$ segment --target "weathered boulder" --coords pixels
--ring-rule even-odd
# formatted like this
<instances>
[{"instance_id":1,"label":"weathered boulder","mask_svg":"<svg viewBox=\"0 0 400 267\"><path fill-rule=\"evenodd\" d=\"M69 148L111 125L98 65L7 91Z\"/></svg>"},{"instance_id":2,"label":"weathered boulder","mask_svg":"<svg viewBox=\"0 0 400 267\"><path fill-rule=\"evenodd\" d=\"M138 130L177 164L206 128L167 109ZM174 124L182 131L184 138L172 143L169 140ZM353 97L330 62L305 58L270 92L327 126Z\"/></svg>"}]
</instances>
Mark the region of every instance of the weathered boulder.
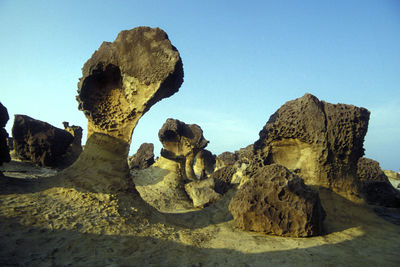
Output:
<instances>
[{"instance_id":1,"label":"weathered boulder","mask_svg":"<svg viewBox=\"0 0 400 267\"><path fill-rule=\"evenodd\" d=\"M385 170L383 171L385 174L389 179L400 180L400 172L396 172L391 170Z\"/></svg>"},{"instance_id":2,"label":"weathered boulder","mask_svg":"<svg viewBox=\"0 0 400 267\"><path fill-rule=\"evenodd\" d=\"M143 143L132 157L129 157L128 162L130 169L145 169L149 167L155 162L154 159L154 144L150 143Z\"/></svg>"},{"instance_id":3,"label":"weathered boulder","mask_svg":"<svg viewBox=\"0 0 400 267\"><path fill-rule=\"evenodd\" d=\"M229 208L234 218L236 225L243 230L260 232L282 236L301 237L305 237L319 235L323 232L323 221L326 215L320 201L318 192L305 185L302 179L281 165L273 164L261 168L237 192L229 204Z\"/></svg>"},{"instance_id":4,"label":"weathered boulder","mask_svg":"<svg viewBox=\"0 0 400 267\"><path fill-rule=\"evenodd\" d=\"M214 190L215 184L215 182L213 178L208 178L203 180L197 181L193 181L189 183L185 184L185 190L189 196L192 200L195 207L202 207L207 206L217 201L221 198L221 195Z\"/></svg>"},{"instance_id":5,"label":"weathered boulder","mask_svg":"<svg viewBox=\"0 0 400 267\"><path fill-rule=\"evenodd\" d=\"M305 183L329 188L338 193L351 199L358 196L357 161L364 154L363 143L369 120L369 110L345 104L332 104L319 100L313 95L307 94L302 97L286 103L274 113L259 134L260 138L253 144L256 156L252 165L256 169L261 166L273 163L278 163L296 172L304 179Z\"/></svg>"},{"instance_id":6,"label":"weathered boulder","mask_svg":"<svg viewBox=\"0 0 400 267\"><path fill-rule=\"evenodd\" d=\"M400 207L400 193L397 189L393 187L388 178L385 174L381 169L378 162L371 159L365 158L364 157L359 159L358 164L357 174L360 181L360 188L361 192L368 204L378 205L388 207Z\"/></svg>"},{"instance_id":7,"label":"weathered boulder","mask_svg":"<svg viewBox=\"0 0 400 267\"><path fill-rule=\"evenodd\" d=\"M195 156L199 152L206 147L209 141L204 138L202 129L197 124L187 124L178 120L169 118L166 121L158 133L159 139L163 146L161 153L161 156L180 163L182 178L185 179L196 180L197 178L193 169Z\"/></svg>"},{"instance_id":8,"label":"weathered boulder","mask_svg":"<svg viewBox=\"0 0 400 267\"><path fill-rule=\"evenodd\" d=\"M198 178L202 179L208 176L214 171L216 162L216 155L212 154L213 153L208 150L204 149L198 152L195 157L195 163L193 168L195 173Z\"/></svg>"},{"instance_id":9,"label":"weathered boulder","mask_svg":"<svg viewBox=\"0 0 400 267\"><path fill-rule=\"evenodd\" d=\"M63 156L66 152L73 140L73 136L69 133L63 130L53 126L43 121L37 120L25 115L15 115L12 131L15 154L22 159L29 160L36 164L43 166L57 166L61 161Z\"/></svg>"},{"instance_id":10,"label":"weathered boulder","mask_svg":"<svg viewBox=\"0 0 400 267\"><path fill-rule=\"evenodd\" d=\"M1 101L0 103L0 164L1 166L3 162L8 162L11 160L9 152L8 143L8 134L4 127L5 127L9 119L9 117L8 112L6 107L2 105Z\"/></svg>"},{"instance_id":11,"label":"weathered boulder","mask_svg":"<svg viewBox=\"0 0 400 267\"><path fill-rule=\"evenodd\" d=\"M215 184L214 188L217 193L221 194L225 194L231 187L231 183L233 175L236 173L236 169L232 166L227 166L219 169L212 173L209 178L213 178L215 182Z\"/></svg>"},{"instance_id":12,"label":"weathered boulder","mask_svg":"<svg viewBox=\"0 0 400 267\"><path fill-rule=\"evenodd\" d=\"M82 76L78 84L78 95L79 109L83 111L88 120L88 137L85 148L78 159L69 169L65 170L65 174L72 178L74 184L91 191L115 193L119 191L128 192L133 186L129 177L129 169L127 159L133 130L141 117L157 102L176 93L183 82L183 65L178 51L171 43L166 33L158 28L138 27L131 30L121 31L114 42L104 42L85 64L82 69Z\"/></svg>"},{"instance_id":13,"label":"weathered boulder","mask_svg":"<svg viewBox=\"0 0 400 267\"><path fill-rule=\"evenodd\" d=\"M230 152L226 151L217 156L216 161L216 168L218 169L223 167L230 166L234 165L238 159L238 158L237 154Z\"/></svg>"}]
</instances>

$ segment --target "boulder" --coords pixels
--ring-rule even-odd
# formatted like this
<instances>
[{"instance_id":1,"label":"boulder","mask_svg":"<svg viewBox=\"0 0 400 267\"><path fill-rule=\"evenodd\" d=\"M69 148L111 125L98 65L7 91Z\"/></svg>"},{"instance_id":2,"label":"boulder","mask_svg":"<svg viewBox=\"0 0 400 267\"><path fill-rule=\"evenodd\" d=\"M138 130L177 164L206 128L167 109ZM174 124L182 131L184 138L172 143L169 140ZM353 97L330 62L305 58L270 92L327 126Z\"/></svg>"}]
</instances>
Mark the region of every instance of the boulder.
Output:
<instances>
[{"instance_id":1,"label":"boulder","mask_svg":"<svg viewBox=\"0 0 400 267\"><path fill-rule=\"evenodd\" d=\"M385 170L383 171L385 174L389 179L400 180L400 173L398 172L397 172L390 170Z\"/></svg>"},{"instance_id":2,"label":"boulder","mask_svg":"<svg viewBox=\"0 0 400 267\"><path fill-rule=\"evenodd\" d=\"M213 178L208 178L203 180L197 181L193 181L189 183L185 184L185 190L189 196L192 200L195 207L204 207L209 205L217 201L221 198L221 195L214 190L215 185L214 180Z\"/></svg>"},{"instance_id":3,"label":"boulder","mask_svg":"<svg viewBox=\"0 0 400 267\"><path fill-rule=\"evenodd\" d=\"M197 177L201 179L208 177L214 170L215 169L216 159L216 155L212 154L209 150L203 149L196 154L195 158L194 171Z\"/></svg>"},{"instance_id":4,"label":"boulder","mask_svg":"<svg viewBox=\"0 0 400 267\"><path fill-rule=\"evenodd\" d=\"M307 94L300 98L287 102L273 114L259 134L259 140L255 142L254 147L255 156L249 171L254 171L261 166L276 163L280 164L297 173L303 178L306 184L316 185L328 188L350 199L356 199L358 195L357 162L364 152L363 145L364 138L367 131L370 112L366 109L344 104L332 104L319 100L311 94Z\"/></svg>"},{"instance_id":5,"label":"boulder","mask_svg":"<svg viewBox=\"0 0 400 267\"><path fill-rule=\"evenodd\" d=\"M88 136L85 148L76 162L64 173L72 178L73 184L91 191L115 193L119 191L126 192L132 190L133 185L129 177L129 168L127 162L128 154L133 130L142 116L157 102L172 95L178 91L183 81L183 65L178 51L171 43L166 33L158 28L138 27L131 30L121 31L114 42L103 42L99 48L85 64L82 69L82 76L78 84L78 95L79 109L83 111L88 120ZM76 176L77 170L82 175Z\"/></svg>"},{"instance_id":6,"label":"boulder","mask_svg":"<svg viewBox=\"0 0 400 267\"><path fill-rule=\"evenodd\" d=\"M371 159L365 158L364 157L359 159L358 164L357 174L360 181L360 189L364 198L367 202L369 204L395 208L400 208L400 192L393 187L388 178L385 174L381 169L378 162Z\"/></svg>"},{"instance_id":7,"label":"boulder","mask_svg":"<svg viewBox=\"0 0 400 267\"><path fill-rule=\"evenodd\" d=\"M143 143L134 155L128 159L128 162L130 169L145 169L149 167L155 162L154 159L154 145L151 143Z\"/></svg>"},{"instance_id":8,"label":"boulder","mask_svg":"<svg viewBox=\"0 0 400 267\"><path fill-rule=\"evenodd\" d=\"M166 121L158 133L159 139L163 146L161 153L161 156L179 162L181 167L182 179L196 180L197 178L194 171L194 161L196 154L206 147L209 141L204 138L202 129L197 124L187 124L178 120L169 118Z\"/></svg>"},{"instance_id":9,"label":"boulder","mask_svg":"<svg viewBox=\"0 0 400 267\"><path fill-rule=\"evenodd\" d=\"M0 166L1 166L3 162L8 162L11 160L9 152L8 141L8 134L5 128L4 128L6 125L9 119L7 108L2 105L2 103L0 103Z\"/></svg>"},{"instance_id":10,"label":"boulder","mask_svg":"<svg viewBox=\"0 0 400 267\"><path fill-rule=\"evenodd\" d=\"M223 167L230 166L234 165L238 159L238 158L237 154L230 152L226 151L228 152L224 152L217 156L216 161L216 168L218 169Z\"/></svg>"},{"instance_id":11,"label":"boulder","mask_svg":"<svg viewBox=\"0 0 400 267\"><path fill-rule=\"evenodd\" d=\"M63 130L53 126L43 121L37 120L25 115L15 115L13 129L12 127L12 132L14 143L14 148L16 156L22 159L29 160L41 166L49 166L54 167L61 163L63 155L64 155L72 142L74 138L71 134Z\"/></svg>"},{"instance_id":12,"label":"boulder","mask_svg":"<svg viewBox=\"0 0 400 267\"><path fill-rule=\"evenodd\" d=\"M300 237L306 237L319 235L323 233L323 221L326 215L324 210L321 204L318 192L306 186L301 178L284 167L277 164L273 164L259 168L257 172L237 192L232 199L229 205L229 209L233 215L236 226L244 230L259 232L281 236Z\"/></svg>"},{"instance_id":13,"label":"boulder","mask_svg":"<svg viewBox=\"0 0 400 267\"><path fill-rule=\"evenodd\" d=\"M210 175L210 178L214 178L215 184L214 188L217 193L221 194L225 194L231 187L231 183L233 175L236 173L236 169L232 166L227 166L217 170Z\"/></svg>"}]
</instances>

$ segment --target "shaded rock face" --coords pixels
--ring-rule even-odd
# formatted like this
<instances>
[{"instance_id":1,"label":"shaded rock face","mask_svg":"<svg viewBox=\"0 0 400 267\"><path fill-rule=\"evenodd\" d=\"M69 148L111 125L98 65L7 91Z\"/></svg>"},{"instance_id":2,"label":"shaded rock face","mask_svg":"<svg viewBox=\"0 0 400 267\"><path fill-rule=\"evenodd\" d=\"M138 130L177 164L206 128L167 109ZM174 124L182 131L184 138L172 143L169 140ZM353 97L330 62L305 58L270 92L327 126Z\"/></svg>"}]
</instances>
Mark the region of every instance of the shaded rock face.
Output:
<instances>
[{"instance_id":1,"label":"shaded rock face","mask_svg":"<svg viewBox=\"0 0 400 267\"><path fill-rule=\"evenodd\" d=\"M208 178L203 180L197 181L193 181L189 183L185 184L185 190L191 199L192 199L194 207L202 207L207 206L217 201L221 198L221 195L214 190L215 185L215 181L211 178Z\"/></svg>"},{"instance_id":2,"label":"shaded rock face","mask_svg":"<svg viewBox=\"0 0 400 267\"><path fill-rule=\"evenodd\" d=\"M388 178L385 174L381 169L378 162L371 159L365 158L359 158L358 165L357 174L360 181L360 189L362 194L366 201L370 204L383 206L387 207L391 207L400 208L400 192L393 187Z\"/></svg>"},{"instance_id":3,"label":"shaded rock face","mask_svg":"<svg viewBox=\"0 0 400 267\"><path fill-rule=\"evenodd\" d=\"M154 159L154 144L150 143L143 143L139 148L136 153L136 154L129 158L128 162L130 169L145 169L149 167L155 162Z\"/></svg>"},{"instance_id":4,"label":"shaded rock face","mask_svg":"<svg viewBox=\"0 0 400 267\"><path fill-rule=\"evenodd\" d=\"M166 33L158 28L138 27L131 30L121 31L113 43L104 42L85 64L82 69L82 77L78 85L78 94L79 109L83 111L88 119L88 136L95 132L103 133L123 140L130 143L133 130L141 116L149 110L151 106L162 99L170 96L177 92L183 81L183 65L178 51L171 43Z\"/></svg>"},{"instance_id":5,"label":"shaded rock face","mask_svg":"<svg viewBox=\"0 0 400 267\"><path fill-rule=\"evenodd\" d=\"M301 178L291 172L286 168L277 164L272 164L260 168L249 181L242 186L237 192L229 204L229 208L234 218L236 225L243 230L260 232L282 236L301 237L313 236L322 234L323 229L322 224L326 215L324 210L321 205L318 192L307 187Z\"/></svg>"},{"instance_id":6,"label":"shaded rock face","mask_svg":"<svg viewBox=\"0 0 400 267\"><path fill-rule=\"evenodd\" d=\"M204 137L202 129L197 124L187 124L178 120L169 118L158 132L159 139L163 146L161 153L162 157L179 162L181 166L181 174L183 178L187 178L193 180L197 179L194 170L194 159L198 152L199 152L207 146L208 142Z\"/></svg>"},{"instance_id":7,"label":"shaded rock face","mask_svg":"<svg viewBox=\"0 0 400 267\"><path fill-rule=\"evenodd\" d=\"M104 42L85 64L82 69L82 76L78 84L78 95L79 109L83 111L88 120L88 140L83 151L78 159L66 172L73 176L78 171L83 173L73 178L73 182L88 190L102 192L127 192L133 189L133 185L129 179L129 169L127 160L132 133L139 119L157 102L176 93L183 82L183 65L178 51L171 43L166 33L158 28L138 27L131 30L121 31L113 43ZM104 171L98 173L88 170L88 166Z\"/></svg>"},{"instance_id":8,"label":"shaded rock face","mask_svg":"<svg viewBox=\"0 0 400 267\"><path fill-rule=\"evenodd\" d=\"M236 169L232 166L227 166L217 170L210 175L210 178L212 178L215 180L215 184L214 188L217 193L221 194L225 194L231 187L231 183L233 175L236 173Z\"/></svg>"},{"instance_id":9,"label":"shaded rock face","mask_svg":"<svg viewBox=\"0 0 400 267\"><path fill-rule=\"evenodd\" d=\"M83 131L82 127L73 125L71 127L68 122L63 122L64 128L64 130L70 133L74 138L73 142L71 143L76 145L78 146L81 146L81 142Z\"/></svg>"},{"instance_id":10,"label":"shaded rock face","mask_svg":"<svg viewBox=\"0 0 400 267\"><path fill-rule=\"evenodd\" d=\"M43 166L57 166L62 160L63 156L74 139L71 134L61 129L55 127L45 122L37 120L25 115L15 115L14 124L12 130L15 152L17 156L23 159L29 160L36 164Z\"/></svg>"},{"instance_id":11,"label":"shaded rock face","mask_svg":"<svg viewBox=\"0 0 400 267\"><path fill-rule=\"evenodd\" d=\"M320 101L313 95L307 94L302 97L286 103L274 113L259 134L260 138L254 145L256 156L252 166L257 168L267 164L278 163L298 173L304 180L306 184L311 184L329 188L346 197L352 198L358 194L357 161L364 154L363 144L364 138L368 128L369 114L368 110L350 105L340 104L332 104Z\"/></svg>"},{"instance_id":12,"label":"shaded rock face","mask_svg":"<svg viewBox=\"0 0 400 267\"><path fill-rule=\"evenodd\" d=\"M216 155L212 154L209 150L203 149L196 154L195 158L194 171L197 177L201 179L207 177L214 171L216 162Z\"/></svg>"},{"instance_id":13,"label":"shaded rock face","mask_svg":"<svg viewBox=\"0 0 400 267\"><path fill-rule=\"evenodd\" d=\"M2 103L0 103L0 164L1 166L3 162L8 162L11 160L9 152L8 141L8 134L6 130L5 131L5 127L9 119L7 108L2 105Z\"/></svg>"}]
</instances>

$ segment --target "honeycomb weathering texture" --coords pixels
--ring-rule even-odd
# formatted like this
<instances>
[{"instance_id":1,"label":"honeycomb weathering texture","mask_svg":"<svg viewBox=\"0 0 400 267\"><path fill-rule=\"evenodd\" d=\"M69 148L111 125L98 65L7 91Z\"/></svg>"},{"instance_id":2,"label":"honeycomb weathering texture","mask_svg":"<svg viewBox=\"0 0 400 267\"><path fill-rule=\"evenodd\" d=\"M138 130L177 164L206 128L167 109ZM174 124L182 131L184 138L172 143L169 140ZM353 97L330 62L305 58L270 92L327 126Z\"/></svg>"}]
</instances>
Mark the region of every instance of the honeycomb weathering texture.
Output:
<instances>
[{"instance_id":1,"label":"honeycomb weathering texture","mask_svg":"<svg viewBox=\"0 0 400 267\"><path fill-rule=\"evenodd\" d=\"M78 95L79 109L83 111L88 119L88 137L94 132L107 134L126 141L130 143L133 130L141 116L154 104L162 99L170 96L177 92L183 81L183 65L178 51L171 43L166 33L158 28L138 27L131 30L121 31L113 43L104 42L100 47L84 65L82 69L82 77L78 84Z\"/></svg>"}]
</instances>

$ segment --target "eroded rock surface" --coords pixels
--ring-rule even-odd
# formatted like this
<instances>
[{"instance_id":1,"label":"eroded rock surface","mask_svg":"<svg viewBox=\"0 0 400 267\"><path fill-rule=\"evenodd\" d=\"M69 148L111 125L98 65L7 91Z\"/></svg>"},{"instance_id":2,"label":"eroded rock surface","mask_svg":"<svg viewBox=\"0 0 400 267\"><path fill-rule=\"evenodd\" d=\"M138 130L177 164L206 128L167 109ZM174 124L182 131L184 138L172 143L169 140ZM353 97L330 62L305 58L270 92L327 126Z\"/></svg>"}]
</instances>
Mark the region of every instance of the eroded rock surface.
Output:
<instances>
[{"instance_id":1,"label":"eroded rock surface","mask_svg":"<svg viewBox=\"0 0 400 267\"><path fill-rule=\"evenodd\" d=\"M237 154L227 151L226 151L217 156L216 161L216 167L217 169L222 168L227 166L231 166L235 164L238 159L238 158Z\"/></svg>"},{"instance_id":2,"label":"eroded rock surface","mask_svg":"<svg viewBox=\"0 0 400 267\"><path fill-rule=\"evenodd\" d=\"M185 184L185 190L191 199L192 199L194 207L203 207L211 204L217 201L221 198L221 195L214 190L215 186L215 182L213 178L208 178L203 180L197 181L193 181L189 183Z\"/></svg>"},{"instance_id":3,"label":"eroded rock surface","mask_svg":"<svg viewBox=\"0 0 400 267\"><path fill-rule=\"evenodd\" d=\"M357 161L364 154L363 144L364 138L368 128L369 114L368 110L350 105L340 104L332 104L319 100L313 95L307 94L302 97L286 103L274 113L259 134L260 138L253 146L258 157L252 165L257 167L273 163L278 163L296 172L304 179L305 183L329 188L346 197L351 198L358 196Z\"/></svg>"},{"instance_id":4,"label":"eroded rock surface","mask_svg":"<svg viewBox=\"0 0 400 267\"><path fill-rule=\"evenodd\" d=\"M236 169L232 166L227 166L217 170L210 175L210 178L212 178L215 180L215 184L214 188L217 193L221 194L225 194L231 187L231 183L233 175L236 173Z\"/></svg>"},{"instance_id":5,"label":"eroded rock surface","mask_svg":"<svg viewBox=\"0 0 400 267\"><path fill-rule=\"evenodd\" d=\"M15 115L13 129L12 127L12 132L14 143L15 154L22 159L30 160L32 162L41 166L49 166L53 167L62 163L63 156L67 151L74 138L71 134L59 128L53 126L45 122L37 120L25 115Z\"/></svg>"},{"instance_id":6,"label":"eroded rock surface","mask_svg":"<svg viewBox=\"0 0 400 267\"><path fill-rule=\"evenodd\" d=\"M155 162L154 157L154 144L150 143L143 143L134 155L128 159L128 162L130 169L145 169L149 167Z\"/></svg>"},{"instance_id":7,"label":"eroded rock surface","mask_svg":"<svg viewBox=\"0 0 400 267\"><path fill-rule=\"evenodd\" d=\"M11 160L9 152L8 141L8 134L6 130L5 131L5 127L9 119L7 108L2 105L2 103L0 103L0 164L1 166L3 162L8 162Z\"/></svg>"},{"instance_id":8,"label":"eroded rock surface","mask_svg":"<svg viewBox=\"0 0 400 267\"><path fill-rule=\"evenodd\" d=\"M199 179L202 179L208 177L214 171L216 162L216 156L211 152L208 150L204 149L200 151L199 151L195 157L194 171L196 175Z\"/></svg>"},{"instance_id":9,"label":"eroded rock surface","mask_svg":"<svg viewBox=\"0 0 400 267\"><path fill-rule=\"evenodd\" d=\"M360 187L362 194L367 202L370 204L383 206L388 207L400 207L400 192L393 187L388 178L385 174L381 169L378 162L371 159L365 158L359 158L358 165L357 174L360 181Z\"/></svg>"},{"instance_id":10,"label":"eroded rock surface","mask_svg":"<svg viewBox=\"0 0 400 267\"><path fill-rule=\"evenodd\" d=\"M229 204L229 208L234 218L236 225L243 230L260 232L282 236L301 237L305 237L319 235L323 232L323 221L326 215L324 210L321 204L318 192L305 185L302 179L281 165L273 164L260 168L237 192Z\"/></svg>"}]
</instances>

